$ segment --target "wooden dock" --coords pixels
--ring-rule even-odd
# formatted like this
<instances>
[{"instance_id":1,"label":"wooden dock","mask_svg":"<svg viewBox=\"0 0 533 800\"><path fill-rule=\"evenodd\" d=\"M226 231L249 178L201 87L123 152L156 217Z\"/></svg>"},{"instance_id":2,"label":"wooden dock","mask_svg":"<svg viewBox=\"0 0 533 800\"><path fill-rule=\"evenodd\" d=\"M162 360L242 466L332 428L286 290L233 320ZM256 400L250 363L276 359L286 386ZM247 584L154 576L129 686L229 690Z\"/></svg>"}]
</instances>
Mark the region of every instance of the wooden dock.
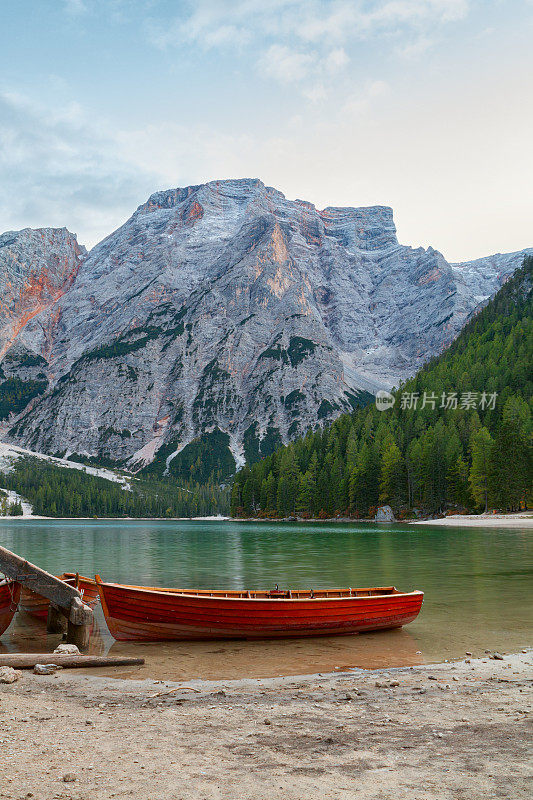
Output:
<instances>
[{"instance_id":1,"label":"wooden dock","mask_svg":"<svg viewBox=\"0 0 533 800\"><path fill-rule=\"evenodd\" d=\"M86 648L89 642L90 630L93 620L93 610L83 602L81 594L78 590L5 548L0 546L0 572L25 587L41 595L49 600L50 604L47 625L47 630L52 633L67 631L67 642L77 645L80 650Z\"/></svg>"}]
</instances>

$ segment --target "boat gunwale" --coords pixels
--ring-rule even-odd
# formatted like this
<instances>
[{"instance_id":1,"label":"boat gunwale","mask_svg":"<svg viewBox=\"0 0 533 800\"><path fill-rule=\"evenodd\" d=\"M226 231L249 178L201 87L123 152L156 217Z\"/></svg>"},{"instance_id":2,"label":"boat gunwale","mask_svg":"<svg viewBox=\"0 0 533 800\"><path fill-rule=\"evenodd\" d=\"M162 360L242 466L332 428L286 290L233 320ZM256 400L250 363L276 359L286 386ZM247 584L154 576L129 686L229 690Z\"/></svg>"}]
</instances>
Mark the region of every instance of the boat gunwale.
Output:
<instances>
[{"instance_id":1,"label":"boat gunwale","mask_svg":"<svg viewBox=\"0 0 533 800\"><path fill-rule=\"evenodd\" d=\"M147 587L110 582L106 582L97 576L96 581L97 586L116 588L120 590L127 590L149 594L163 595L169 597L180 597L198 600L252 602L298 603L335 602L351 600L356 601L374 600L378 598L396 598L424 596L424 592L420 590L414 590L410 592L400 592L394 586L388 587L360 587L352 589L353 592L375 591L377 589L388 589L389 593L366 595L351 595L350 590L320 589L315 591L322 592L343 591L342 595L335 597L312 596L304 597L268 596L268 590L252 590L259 592L266 592L264 597L229 596L222 594L225 590L213 590L213 592L220 592L220 594L212 593L208 590L200 590L203 594L198 594L193 591L182 590L169 588ZM292 591L311 591L302 589ZM239 590L229 590L237 592Z\"/></svg>"}]
</instances>

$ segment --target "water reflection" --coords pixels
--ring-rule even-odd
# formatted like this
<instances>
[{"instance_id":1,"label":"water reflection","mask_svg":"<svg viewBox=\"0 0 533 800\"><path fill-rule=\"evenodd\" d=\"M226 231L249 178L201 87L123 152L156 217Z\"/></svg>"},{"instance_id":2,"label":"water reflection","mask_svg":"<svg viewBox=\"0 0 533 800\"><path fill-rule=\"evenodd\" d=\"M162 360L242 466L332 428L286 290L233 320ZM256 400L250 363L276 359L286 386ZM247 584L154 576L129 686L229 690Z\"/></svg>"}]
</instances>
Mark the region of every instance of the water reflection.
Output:
<instances>
[{"instance_id":1,"label":"water reflection","mask_svg":"<svg viewBox=\"0 0 533 800\"><path fill-rule=\"evenodd\" d=\"M433 528L429 527L321 524L317 525L201 522L0 521L0 543L54 573L77 570L90 576L99 571L105 579L139 584L176 586L186 588L263 588L278 584L295 588L347 587L394 584L406 590L421 588L426 594L421 616L404 631L280 642L205 644L175 643L151 645L114 644L100 615L91 646L94 652L146 652L151 667L166 677L262 675L322 671L341 666L365 666L398 665L456 657L468 650L515 649L530 643L533 618L529 599L532 583L533 537L527 530ZM54 639L19 616L1 640L0 648L27 650L50 649Z\"/></svg>"}]
</instances>

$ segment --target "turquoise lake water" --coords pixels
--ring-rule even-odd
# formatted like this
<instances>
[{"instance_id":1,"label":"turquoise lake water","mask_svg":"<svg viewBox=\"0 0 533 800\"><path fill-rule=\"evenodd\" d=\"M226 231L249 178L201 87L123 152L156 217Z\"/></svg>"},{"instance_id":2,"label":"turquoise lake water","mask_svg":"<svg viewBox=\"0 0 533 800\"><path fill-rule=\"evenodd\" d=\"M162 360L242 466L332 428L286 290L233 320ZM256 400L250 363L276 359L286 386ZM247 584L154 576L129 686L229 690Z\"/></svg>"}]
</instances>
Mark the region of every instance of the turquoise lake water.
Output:
<instances>
[{"instance_id":1,"label":"turquoise lake water","mask_svg":"<svg viewBox=\"0 0 533 800\"><path fill-rule=\"evenodd\" d=\"M139 644L113 643L100 612L91 647L94 652L141 653L148 658L147 673L166 678L191 677L229 677L308 673L352 666L377 667L420 663L462 656L466 650L481 656L485 649L516 650L531 644L533 625L533 532L525 529L467 529L427 526L354 524L242 523L211 521L0 521L0 544L55 574L73 570L92 577L97 571L107 581L188 588L267 588L275 586L298 588L352 587L395 584L400 590L422 589L426 594L420 618L402 630L347 637L325 637L277 642L250 642ZM20 613L0 641L0 650L47 649L56 641Z\"/></svg>"}]
</instances>

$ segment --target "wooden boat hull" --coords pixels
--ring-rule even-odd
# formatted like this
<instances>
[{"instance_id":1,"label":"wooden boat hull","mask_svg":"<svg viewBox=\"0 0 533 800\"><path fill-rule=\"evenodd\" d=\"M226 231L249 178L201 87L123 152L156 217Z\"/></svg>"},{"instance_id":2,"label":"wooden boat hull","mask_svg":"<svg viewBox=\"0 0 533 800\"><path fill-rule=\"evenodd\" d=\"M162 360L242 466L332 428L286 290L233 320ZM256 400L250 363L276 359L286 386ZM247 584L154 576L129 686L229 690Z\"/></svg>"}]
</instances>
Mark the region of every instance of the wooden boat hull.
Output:
<instances>
[{"instance_id":1,"label":"wooden boat hull","mask_svg":"<svg viewBox=\"0 0 533 800\"><path fill-rule=\"evenodd\" d=\"M20 609L33 617L46 621L48 614L49 604L49 600L41 595L23 586L21 594L20 603ZM89 607L94 608L99 599L99 595L96 583L93 579L75 575L74 573L64 573L56 577L70 585L78 588L82 594L83 600Z\"/></svg>"},{"instance_id":2,"label":"wooden boat hull","mask_svg":"<svg viewBox=\"0 0 533 800\"><path fill-rule=\"evenodd\" d=\"M414 620L420 611L423 599L423 592L400 593L392 587L385 587L386 594L379 594L380 589L352 590L352 594L330 592L311 593L297 592L285 597L271 596L267 592L249 593L196 592L191 593L102 582L97 575L97 584L108 627L114 638L120 641L130 640L147 641L293 637L348 634L400 627Z\"/></svg>"},{"instance_id":3,"label":"wooden boat hull","mask_svg":"<svg viewBox=\"0 0 533 800\"><path fill-rule=\"evenodd\" d=\"M6 631L10 624L17 609L20 597L21 586L18 582L9 581L0 585L0 636Z\"/></svg>"}]
</instances>

